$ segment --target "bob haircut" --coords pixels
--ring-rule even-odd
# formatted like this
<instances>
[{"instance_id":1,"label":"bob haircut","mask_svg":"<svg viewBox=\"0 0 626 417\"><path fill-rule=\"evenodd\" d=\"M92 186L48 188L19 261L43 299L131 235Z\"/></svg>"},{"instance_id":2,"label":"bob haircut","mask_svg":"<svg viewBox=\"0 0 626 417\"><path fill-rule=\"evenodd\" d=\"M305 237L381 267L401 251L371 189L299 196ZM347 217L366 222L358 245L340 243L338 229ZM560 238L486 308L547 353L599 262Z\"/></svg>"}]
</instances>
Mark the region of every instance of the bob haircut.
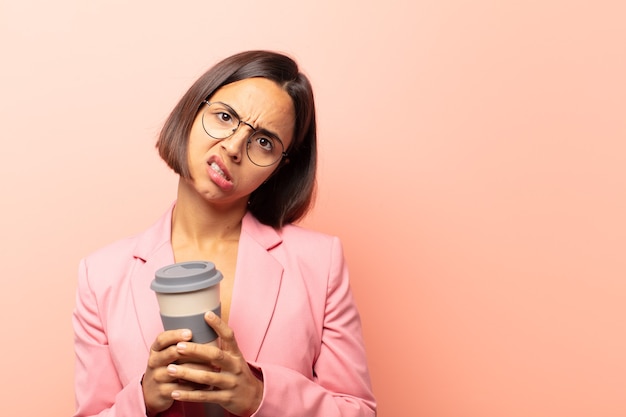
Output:
<instances>
[{"instance_id":1,"label":"bob haircut","mask_svg":"<svg viewBox=\"0 0 626 417\"><path fill-rule=\"evenodd\" d=\"M160 133L156 146L162 159L178 174L184 178L190 178L187 153L189 135L195 118L204 100L208 101L217 90L228 84L249 78L262 77L276 82L291 97L295 112L295 122L293 139L287 151L288 156L280 161L273 174L250 195L248 206L250 212L262 223L278 228L301 219L312 206L315 187L317 156L316 121L314 99L311 84L305 75L301 73L295 61L284 55L269 51L247 51L229 57L216 64L205 73L193 84L176 105L167 119Z\"/></svg>"}]
</instances>

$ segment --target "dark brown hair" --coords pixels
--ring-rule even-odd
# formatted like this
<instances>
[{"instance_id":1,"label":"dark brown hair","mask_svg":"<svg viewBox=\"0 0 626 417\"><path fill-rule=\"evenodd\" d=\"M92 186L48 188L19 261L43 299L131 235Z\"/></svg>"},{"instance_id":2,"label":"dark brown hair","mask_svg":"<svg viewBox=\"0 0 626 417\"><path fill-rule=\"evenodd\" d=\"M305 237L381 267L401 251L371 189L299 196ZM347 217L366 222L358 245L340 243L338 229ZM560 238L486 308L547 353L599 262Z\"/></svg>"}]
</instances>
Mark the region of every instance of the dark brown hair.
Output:
<instances>
[{"instance_id":1,"label":"dark brown hair","mask_svg":"<svg viewBox=\"0 0 626 417\"><path fill-rule=\"evenodd\" d=\"M294 60L282 54L268 51L248 51L231 56L218 63L202 75L189 89L174 108L163 126L156 145L161 157L176 173L185 178L190 178L187 156L188 140L195 117L204 100L208 100L221 87L234 82L250 78L261 77L274 81L286 91L292 99L295 111L295 122L293 139L287 151L287 159L282 161L270 178L252 193L249 200L249 210L260 222L278 228L301 219L312 205L314 192L317 157L315 108L311 84L305 75L300 72Z\"/></svg>"}]
</instances>

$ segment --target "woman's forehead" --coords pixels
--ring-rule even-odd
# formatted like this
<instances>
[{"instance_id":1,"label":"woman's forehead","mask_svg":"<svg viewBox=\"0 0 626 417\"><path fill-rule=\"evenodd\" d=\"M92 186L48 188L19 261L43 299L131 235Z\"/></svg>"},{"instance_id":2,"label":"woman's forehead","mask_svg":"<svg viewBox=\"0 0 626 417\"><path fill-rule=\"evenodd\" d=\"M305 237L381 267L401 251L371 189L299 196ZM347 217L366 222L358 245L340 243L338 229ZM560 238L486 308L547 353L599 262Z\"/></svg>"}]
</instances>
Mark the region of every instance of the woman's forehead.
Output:
<instances>
[{"instance_id":1,"label":"woman's forehead","mask_svg":"<svg viewBox=\"0 0 626 417\"><path fill-rule=\"evenodd\" d=\"M267 129L277 133L283 142L292 138L295 121L295 112L292 99L286 91L274 81L264 78L249 78L225 85L216 91L209 100L213 102L222 102L233 108L241 119L252 124L258 129Z\"/></svg>"}]
</instances>

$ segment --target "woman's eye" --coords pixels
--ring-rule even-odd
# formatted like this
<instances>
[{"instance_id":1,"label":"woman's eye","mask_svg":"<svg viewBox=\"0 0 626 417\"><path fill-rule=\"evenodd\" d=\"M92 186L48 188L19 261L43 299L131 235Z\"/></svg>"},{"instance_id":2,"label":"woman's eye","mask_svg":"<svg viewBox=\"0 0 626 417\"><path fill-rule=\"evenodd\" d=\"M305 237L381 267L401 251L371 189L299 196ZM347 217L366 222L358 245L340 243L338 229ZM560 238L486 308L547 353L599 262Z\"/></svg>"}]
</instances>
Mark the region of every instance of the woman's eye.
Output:
<instances>
[{"instance_id":1,"label":"woman's eye","mask_svg":"<svg viewBox=\"0 0 626 417\"><path fill-rule=\"evenodd\" d=\"M272 140L266 137L260 137L256 139L256 144L261 148L266 151L271 151L274 149L274 145Z\"/></svg>"},{"instance_id":2,"label":"woman's eye","mask_svg":"<svg viewBox=\"0 0 626 417\"><path fill-rule=\"evenodd\" d=\"M217 114L218 119L222 122L228 123L232 121L232 119L233 119L231 115L225 112L222 112Z\"/></svg>"}]
</instances>

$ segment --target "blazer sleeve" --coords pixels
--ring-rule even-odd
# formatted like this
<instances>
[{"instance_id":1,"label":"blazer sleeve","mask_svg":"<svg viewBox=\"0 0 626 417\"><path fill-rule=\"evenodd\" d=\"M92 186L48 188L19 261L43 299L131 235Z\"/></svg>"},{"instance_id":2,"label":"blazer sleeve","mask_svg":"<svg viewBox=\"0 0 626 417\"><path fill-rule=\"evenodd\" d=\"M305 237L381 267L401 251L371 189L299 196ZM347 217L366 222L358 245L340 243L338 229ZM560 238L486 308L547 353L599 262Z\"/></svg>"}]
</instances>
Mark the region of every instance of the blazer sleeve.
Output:
<instances>
[{"instance_id":1,"label":"blazer sleeve","mask_svg":"<svg viewBox=\"0 0 626 417\"><path fill-rule=\"evenodd\" d=\"M75 390L76 408L75 417L98 416L104 417L139 416L145 417L146 413L142 390L139 376L124 387L121 383L111 356L98 298L90 285L87 262L84 260L80 261L76 305L72 319L75 337Z\"/></svg>"},{"instance_id":2,"label":"blazer sleeve","mask_svg":"<svg viewBox=\"0 0 626 417\"><path fill-rule=\"evenodd\" d=\"M366 359L360 318L350 289L348 271L345 263L342 246L338 238L333 238L327 281L326 298L320 352L313 366L313 380L293 370L273 364L256 363L252 365L261 369L264 382L264 395L261 405L253 417L294 416L321 417L371 417L376 415L376 404L372 391Z\"/></svg>"}]
</instances>

